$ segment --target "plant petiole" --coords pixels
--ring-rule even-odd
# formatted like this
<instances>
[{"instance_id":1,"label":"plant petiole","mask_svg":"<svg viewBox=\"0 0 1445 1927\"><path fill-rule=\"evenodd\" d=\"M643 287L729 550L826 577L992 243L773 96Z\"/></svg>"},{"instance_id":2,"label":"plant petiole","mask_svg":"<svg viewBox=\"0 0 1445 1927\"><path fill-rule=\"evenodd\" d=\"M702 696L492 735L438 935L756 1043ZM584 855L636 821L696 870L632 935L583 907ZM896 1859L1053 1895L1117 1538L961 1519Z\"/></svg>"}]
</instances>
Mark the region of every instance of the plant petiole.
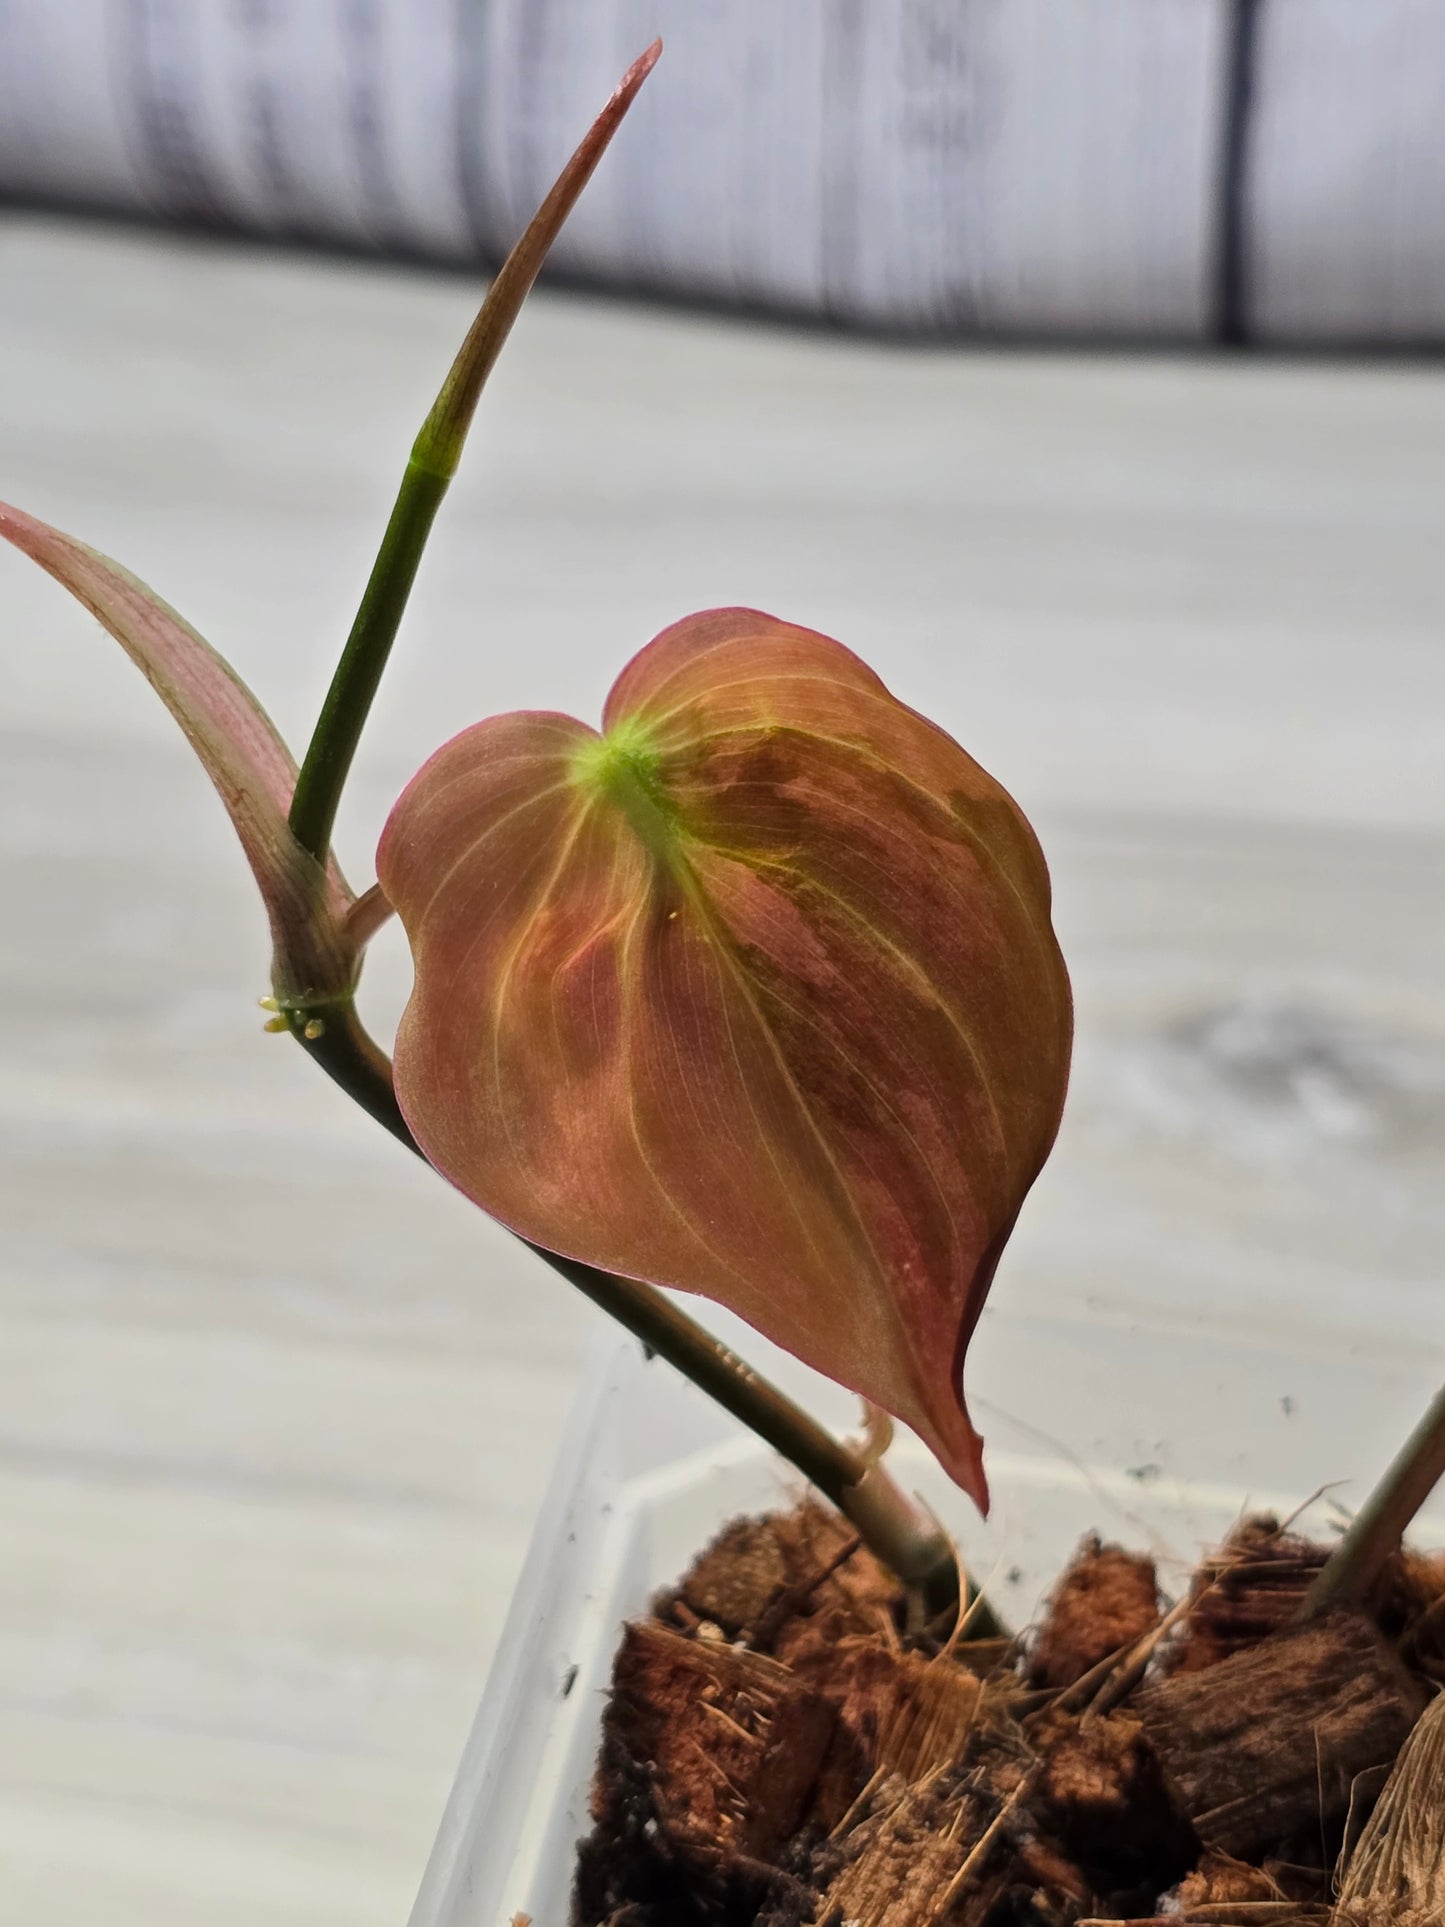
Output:
<instances>
[{"instance_id":1,"label":"plant petiole","mask_svg":"<svg viewBox=\"0 0 1445 1927\"><path fill-rule=\"evenodd\" d=\"M1301 1620L1314 1618L1334 1607L1355 1604L1366 1598L1421 1507L1445 1475L1445 1391L1443 1387L1376 1487L1367 1498L1306 1595L1300 1613Z\"/></svg>"},{"instance_id":2,"label":"plant petiole","mask_svg":"<svg viewBox=\"0 0 1445 1927\"><path fill-rule=\"evenodd\" d=\"M325 862L343 789L403 614L435 516L457 467L480 394L552 244L662 49L657 41L631 67L577 149L492 284L413 447L381 545L298 777L288 817L293 835L318 862Z\"/></svg>"}]
</instances>

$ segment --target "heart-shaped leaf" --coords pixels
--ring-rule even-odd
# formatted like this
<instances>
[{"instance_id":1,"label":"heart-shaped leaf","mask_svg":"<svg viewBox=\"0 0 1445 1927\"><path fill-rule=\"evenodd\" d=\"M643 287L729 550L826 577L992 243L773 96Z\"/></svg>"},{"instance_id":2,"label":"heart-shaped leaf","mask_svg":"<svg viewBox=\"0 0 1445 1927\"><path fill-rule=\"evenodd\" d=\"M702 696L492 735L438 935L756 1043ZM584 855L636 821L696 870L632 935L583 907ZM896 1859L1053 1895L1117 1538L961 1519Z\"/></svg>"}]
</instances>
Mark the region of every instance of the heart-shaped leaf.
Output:
<instances>
[{"instance_id":1,"label":"heart-shaped leaf","mask_svg":"<svg viewBox=\"0 0 1445 1927\"><path fill-rule=\"evenodd\" d=\"M463 732L427 763L397 804L380 843L378 875L411 940L416 984L396 1041L396 1089L410 1127L432 1162L465 1193L525 1237L577 1259L722 1301L788 1349L916 1427L957 1480L985 1504L980 1445L961 1400L962 1360L1002 1247L1056 1133L1068 1074L1072 1016L1067 978L1050 923L1048 871L1018 806L947 734L897 701L863 663L836 642L747 609L696 615L659 635L622 673L606 705L604 734L555 713L506 714Z\"/></svg>"}]
</instances>

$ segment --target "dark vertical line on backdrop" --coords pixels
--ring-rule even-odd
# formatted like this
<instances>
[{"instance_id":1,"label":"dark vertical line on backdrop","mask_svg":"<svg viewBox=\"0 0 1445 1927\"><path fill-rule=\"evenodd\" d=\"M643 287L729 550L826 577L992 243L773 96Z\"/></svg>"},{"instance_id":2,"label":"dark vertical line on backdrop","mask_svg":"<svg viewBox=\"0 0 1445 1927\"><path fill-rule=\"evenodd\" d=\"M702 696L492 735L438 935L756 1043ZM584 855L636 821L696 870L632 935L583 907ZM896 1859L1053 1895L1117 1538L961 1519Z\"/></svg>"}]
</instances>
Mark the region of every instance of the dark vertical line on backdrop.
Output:
<instances>
[{"instance_id":1,"label":"dark vertical line on backdrop","mask_svg":"<svg viewBox=\"0 0 1445 1927\"><path fill-rule=\"evenodd\" d=\"M1214 335L1221 344L1243 346L1248 339L1246 246L1249 143L1255 81L1255 60L1262 0L1228 0L1220 157L1218 177L1214 306Z\"/></svg>"},{"instance_id":2,"label":"dark vertical line on backdrop","mask_svg":"<svg viewBox=\"0 0 1445 1927\"><path fill-rule=\"evenodd\" d=\"M819 294L824 315L832 321L856 319L859 302L858 246L860 182L859 127L863 111L863 0L839 0L823 13L821 200L822 227Z\"/></svg>"},{"instance_id":3,"label":"dark vertical line on backdrop","mask_svg":"<svg viewBox=\"0 0 1445 1927\"><path fill-rule=\"evenodd\" d=\"M490 230L484 217L485 193L482 183L480 117L483 105L481 0L453 0L453 15L456 82L454 105L455 154L461 198L472 242L472 261L490 259Z\"/></svg>"},{"instance_id":4,"label":"dark vertical line on backdrop","mask_svg":"<svg viewBox=\"0 0 1445 1927\"><path fill-rule=\"evenodd\" d=\"M382 40L377 0L345 0L339 24L344 58L342 84L345 88L345 115L361 193L361 216L371 244L385 251L407 246L410 238L407 219L399 201L386 119L381 100Z\"/></svg>"},{"instance_id":5,"label":"dark vertical line on backdrop","mask_svg":"<svg viewBox=\"0 0 1445 1927\"><path fill-rule=\"evenodd\" d=\"M212 169L212 157L196 113L198 59L184 6L177 0L130 0L124 12L121 45L125 76L125 123L127 139L153 210L170 219L192 219L221 226L231 219Z\"/></svg>"},{"instance_id":6,"label":"dark vertical line on backdrop","mask_svg":"<svg viewBox=\"0 0 1445 1927\"><path fill-rule=\"evenodd\" d=\"M553 175L543 171L548 159L546 134L552 130L547 111L556 91L550 84L548 56L554 25L552 0L524 0L519 16L513 7L502 57L512 78L507 92L512 110L506 122L507 142L504 196L501 202L505 222L498 256L503 259L515 236L524 231L533 210L546 192ZM567 22L560 22L562 45L566 44Z\"/></svg>"}]
</instances>

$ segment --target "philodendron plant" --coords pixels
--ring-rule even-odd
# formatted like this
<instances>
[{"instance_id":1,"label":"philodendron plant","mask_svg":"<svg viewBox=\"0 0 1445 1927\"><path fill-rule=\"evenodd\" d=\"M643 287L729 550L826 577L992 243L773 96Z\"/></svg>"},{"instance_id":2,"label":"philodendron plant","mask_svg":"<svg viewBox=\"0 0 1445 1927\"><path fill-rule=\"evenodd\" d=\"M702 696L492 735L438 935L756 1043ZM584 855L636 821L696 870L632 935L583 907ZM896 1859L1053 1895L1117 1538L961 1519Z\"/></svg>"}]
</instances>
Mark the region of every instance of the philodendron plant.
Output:
<instances>
[{"instance_id":1,"label":"philodendron plant","mask_svg":"<svg viewBox=\"0 0 1445 1927\"><path fill-rule=\"evenodd\" d=\"M774 1443L835 1500L906 1579L947 1588L948 1548L862 1449L834 1439L691 1322L657 1286L707 1296L923 1436L956 1482L987 1507L980 1443L962 1400L962 1361L1005 1241L1055 1138L1072 1043L1069 983L1051 925L1048 875L1034 835L1014 800L950 736L901 702L840 642L745 608L687 616L647 644L616 678L599 730L564 715L526 711L481 721L443 746L404 790L381 833L375 887L355 894L329 850L337 803L436 509L455 469L481 388L555 235L659 53L655 46L630 70L495 281L417 441L356 622L301 770L249 689L172 609L115 563L15 509L0 509L0 531L69 589L126 649L175 716L227 806L272 924L272 1028L288 1031L358 1101L453 1183ZM360 1025L354 998L366 941L393 911L411 943L415 982L390 1063Z\"/></svg>"},{"instance_id":2,"label":"philodendron plant","mask_svg":"<svg viewBox=\"0 0 1445 1927\"><path fill-rule=\"evenodd\" d=\"M890 1413L913 1425L957 1482L987 1509L981 1446L962 1399L962 1363L1001 1252L1056 1135L1072 1041L1069 984L1051 926L1048 872L1026 818L1000 784L837 641L745 608L685 617L646 645L616 678L598 730L564 715L526 711L478 723L442 747L404 790L381 834L376 885L357 895L330 853L335 812L435 514L457 465L479 394L548 250L658 55L657 44L630 69L495 280L416 442L367 588L302 767L233 670L161 599L114 562L21 511L0 505L0 532L73 593L127 650L179 723L225 803L263 896L273 939L271 1029L287 1032L367 1111L604 1308L772 1444L838 1505L898 1575L934 1605L958 1594L953 1548L878 1463ZM1363 1593L1445 1467L1445 1392L1439 1396L1324 1568L1306 1611ZM862 1446L836 1439L687 1316L660 1287L706 1295L864 1398L874 1415ZM415 982L390 1061L363 1029L354 1000L366 943L394 912L411 942Z\"/></svg>"}]
</instances>

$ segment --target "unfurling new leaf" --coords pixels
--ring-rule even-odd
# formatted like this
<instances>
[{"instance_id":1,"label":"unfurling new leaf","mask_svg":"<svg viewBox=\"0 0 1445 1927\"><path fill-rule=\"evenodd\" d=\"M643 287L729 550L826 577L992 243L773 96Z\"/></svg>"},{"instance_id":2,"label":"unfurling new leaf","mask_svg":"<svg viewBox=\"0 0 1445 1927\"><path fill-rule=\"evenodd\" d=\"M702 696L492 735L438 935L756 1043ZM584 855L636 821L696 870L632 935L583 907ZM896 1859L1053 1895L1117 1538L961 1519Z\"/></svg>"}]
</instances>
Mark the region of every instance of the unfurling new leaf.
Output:
<instances>
[{"instance_id":1,"label":"unfurling new leaf","mask_svg":"<svg viewBox=\"0 0 1445 1927\"><path fill-rule=\"evenodd\" d=\"M799 1356L916 1427L962 1486L986 1504L980 1442L962 1403L961 1366L1001 1250L1057 1132L1072 1032L1069 984L1050 923L1048 871L1014 800L941 730L896 700L864 664L835 641L749 610L695 615L661 634L623 671L606 704L603 734L560 714L522 713L493 718L454 738L414 778L384 830L377 868L414 951L415 988L396 1041L397 1096L421 1148L461 1190L525 1237L575 1259L719 1300Z\"/></svg>"},{"instance_id":2,"label":"unfurling new leaf","mask_svg":"<svg viewBox=\"0 0 1445 1927\"><path fill-rule=\"evenodd\" d=\"M355 964L343 937L343 920L353 896L333 860L323 872L297 843L286 823L298 769L266 711L225 660L150 588L106 556L21 510L0 503L0 535L34 560L78 599L126 650L178 722L227 809L257 881L271 925L280 997L303 1002L311 991L348 991Z\"/></svg>"}]
</instances>

